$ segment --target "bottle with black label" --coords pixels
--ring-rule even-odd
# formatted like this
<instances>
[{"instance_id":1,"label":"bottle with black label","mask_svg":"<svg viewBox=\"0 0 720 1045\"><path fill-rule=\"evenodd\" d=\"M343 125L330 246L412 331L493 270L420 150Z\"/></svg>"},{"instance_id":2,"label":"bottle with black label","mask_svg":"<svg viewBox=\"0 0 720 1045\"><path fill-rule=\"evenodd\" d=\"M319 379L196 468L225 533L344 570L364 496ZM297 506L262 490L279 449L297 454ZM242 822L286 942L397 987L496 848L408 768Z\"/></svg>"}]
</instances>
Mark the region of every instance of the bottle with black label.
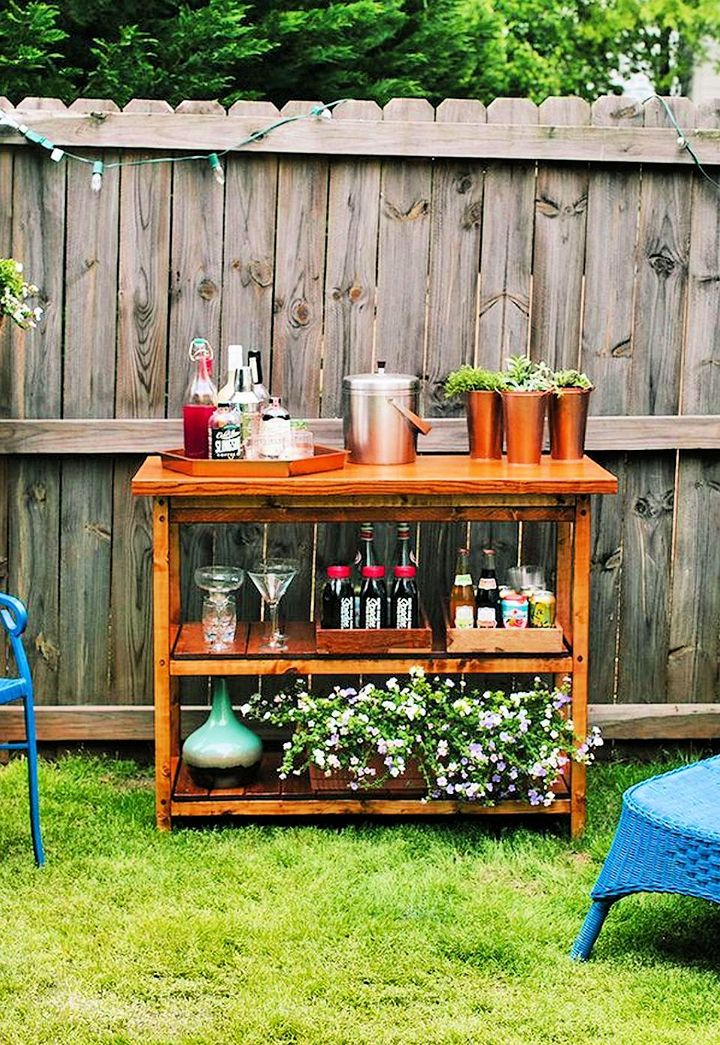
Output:
<instances>
[{"instance_id":1,"label":"bottle with black label","mask_svg":"<svg viewBox=\"0 0 720 1045\"><path fill-rule=\"evenodd\" d=\"M483 549L483 556L481 572L479 577L476 597L477 617L477 628L491 628L502 627L502 617L495 565L495 551L491 549Z\"/></svg>"},{"instance_id":2,"label":"bottle with black label","mask_svg":"<svg viewBox=\"0 0 720 1045\"><path fill-rule=\"evenodd\" d=\"M399 565L394 568L394 582L391 601L391 627L398 629L419 628L419 598L416 577L416 567L412 565Z\"/></svg>"},{"instance_id":3,"label":"bottle with black label","mask_svg":"<svg viewBox=\"0 0 720 1045\"><path fill-rule=\"evenodd\" d=\"M388 605L386 585L384 580L385 574L385 567L380 565L363 566L362 573L363 580L360 594L359 625L361 629L379 629L388 627Z\"/></svg>"},{"instance_id":4,"label":"bottle with black label","mask_svg":"<svg viewBox=\"0 0 720 1045\"><path fill-rule=\"evenodd\" d=\"M351 578L351 570L349 565L334 565L327 568L328 579L323 590L321 619L322 627L328 629L340 629L344 630L353 629L355 625L354 616L354 593Z\"/></svg>"},{"instance_id":5,"label":"bottle with black label","mask_svg":"<svg viewBox=\"0 0 720 1045\"><path fill-rule=\"evenodd\" d=\"M211 459L218 460L236 459L242 457L242 433L240 416L236 408L228 403L220 403L210 418L208 424L208 455Z\"/></svg>"},{"instance_id":6,"label":"bottle with black label","mask_svg":"<svg viewBox=\"0 0 720 1045\"><path fill-rule=\"evenodd\" d=\"M263 381L262 359L260 350L254 349L248 350L248 364L251 369L253 389L261 404L263 410L270 400L269 395Z\"/></svg>"}]
</instances>

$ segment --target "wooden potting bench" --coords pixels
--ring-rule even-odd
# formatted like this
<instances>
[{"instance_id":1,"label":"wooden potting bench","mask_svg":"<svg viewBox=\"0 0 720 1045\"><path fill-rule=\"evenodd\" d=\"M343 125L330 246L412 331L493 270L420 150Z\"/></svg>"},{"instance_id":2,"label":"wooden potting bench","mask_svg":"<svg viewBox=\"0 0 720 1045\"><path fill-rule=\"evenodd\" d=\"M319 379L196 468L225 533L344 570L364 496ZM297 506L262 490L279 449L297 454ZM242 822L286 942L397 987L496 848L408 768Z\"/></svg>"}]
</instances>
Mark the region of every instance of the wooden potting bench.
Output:
<instances>
[{"instance_id":1,"label":"wooden potting bench","mask_svg":"<svg viewBox=\"0 0 720 1045\"><path fill-rule=\"evenodd\" d=\"M548 813L569 815L573 836L582 831L586 815L584 766L572 765L555 803L549 808L505 800L492 808L453 800L421 801L421 795L346 792L332 797L312 790L306 775L281 782L276 773L280 752L267 752L255 783L242 789L206 791L194 785L181 761L179 681L183 676L318 674L403 674L415 663L434 673L552 673L557 679L572 675L572 714L578 736L587 731L588 646L591 520L590 495L616 493L617 479L586 456L581 462L556 462L545 456L539 466L510 466L505 462L474 462L466 456L427 455L403 466L346 466L343 470L291 478L195 478L166 469L158 455L148 457L132 481L133 494L154 498L153 531L156 806L158 828L169 829L177 817L355 814L507 814ZM283 655L258 653L263 624L239 625L234 646L219 654L210 654L198 622L182 623L180 591L180 524L238 523L357 522L365 521L447 521L501 520L556 523L557 559L557 619L563 630L563 650L555 653L453 654L445 650L444 635L435 636L433 653L339 655L318 653L311 622L288 626L290 650Z\"/></svg>"}]
</instances>

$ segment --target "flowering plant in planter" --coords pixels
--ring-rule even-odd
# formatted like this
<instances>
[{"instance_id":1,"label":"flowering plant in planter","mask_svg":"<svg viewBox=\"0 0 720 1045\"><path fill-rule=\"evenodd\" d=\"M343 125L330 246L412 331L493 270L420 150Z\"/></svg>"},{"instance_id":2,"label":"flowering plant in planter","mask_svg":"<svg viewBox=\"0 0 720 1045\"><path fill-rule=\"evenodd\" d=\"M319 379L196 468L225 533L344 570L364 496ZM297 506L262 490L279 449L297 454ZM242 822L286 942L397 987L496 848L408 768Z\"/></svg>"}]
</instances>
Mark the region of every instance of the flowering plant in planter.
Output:
<instances>
[{"instance_id":1,"label":"flowering plant in planter","mask_svg":"<svg viewBox=\"0 0 720 1045\"><path fill-rule=\"evenodd\" d=\"M530 689L514 692L469 690L463 681L427 677L422 667L413 667L406 683L390 677L381 688L370 683L359 689L335 687L329 695L312 695L300 682L293 692L265 699L257 695L241 710L274 725L294 729L285 746L279 772L282 779L314 766L328 776L343 771L349 775L351 789L380 787L403 774L411 763L417 764L425 781L429 800L450 797L492 805L505 798L526 801L533 805L551 805L555 798L554 787L569 759L587 763L593 760L593 749L603 743L597 728L579 744L575 741L573 723L567 716L569 685L551 689L537 677Z\"/></svg>"},{"instance_id":2,"label":"flowering plant in planter","mask_svg":"<svg viewBox=\"0 0 720 1045\"><path fill-rule=\"evenodd\" d=\"M11 258L7 259L0 258L0 323L4 316L8 316L19 326L23 329L28 329L36 326L43 313L43 308L28 305L26 299L38 293L38 287L24 280L22 264Z\"/></svg>"}]
</instances>

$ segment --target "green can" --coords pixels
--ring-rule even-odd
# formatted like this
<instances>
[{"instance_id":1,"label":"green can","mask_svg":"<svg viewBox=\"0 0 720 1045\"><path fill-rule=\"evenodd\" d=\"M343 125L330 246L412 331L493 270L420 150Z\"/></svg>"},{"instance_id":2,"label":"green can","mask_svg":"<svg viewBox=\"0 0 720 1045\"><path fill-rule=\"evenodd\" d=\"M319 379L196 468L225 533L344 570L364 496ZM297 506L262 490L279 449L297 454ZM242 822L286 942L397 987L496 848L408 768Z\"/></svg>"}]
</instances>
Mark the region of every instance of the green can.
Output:
<instances>
[{"instance_id":1,"label":"green can","mask_svg":"<svg viewBox=\"0 0 720 1045\"><path fill-rule=\"evenodd\" d=\"M532 594L530 604L530 626L536 628L550 628L554 626L556 613L556 600L555 596L551 591L545 590L538 590Z\"/></svg>"}]
</instances>

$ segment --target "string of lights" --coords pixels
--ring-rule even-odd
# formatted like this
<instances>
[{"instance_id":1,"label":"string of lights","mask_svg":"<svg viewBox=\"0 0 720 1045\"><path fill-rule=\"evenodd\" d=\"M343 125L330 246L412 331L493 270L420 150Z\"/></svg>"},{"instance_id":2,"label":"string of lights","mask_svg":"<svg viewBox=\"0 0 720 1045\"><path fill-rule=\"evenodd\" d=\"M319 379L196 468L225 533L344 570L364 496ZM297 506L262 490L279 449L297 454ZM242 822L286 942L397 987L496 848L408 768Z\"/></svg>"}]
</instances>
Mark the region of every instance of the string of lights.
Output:
<instances>
[{"instance_id":1,"label":"string of lights","mask_svg":"<svg viewBox=\"0 0 720 1045\"><path fill-rule=\"evenodd\" d=\"M220 158L251 143L261 140L281 126L307 119L331 119L333 110L345 100L340 99L327 104L322 103L312 106L308 112L282 116L263 127L251 133L239 141L220 150L174 156L152 157L106 163L102 160L80 155L59 147L47 137L27 126L6 110L0 109L0 125L8 126L24 136L26 140L48 151L52 161L57 163L66 159L91 166L91 187L94 192L100 192L103 182L103 175L108 170L126 167L165 163L176 163L192 161L204 161L208 163L215 179L220 185L224 184L224 170Z\"/></svg>"}]
</instances>

